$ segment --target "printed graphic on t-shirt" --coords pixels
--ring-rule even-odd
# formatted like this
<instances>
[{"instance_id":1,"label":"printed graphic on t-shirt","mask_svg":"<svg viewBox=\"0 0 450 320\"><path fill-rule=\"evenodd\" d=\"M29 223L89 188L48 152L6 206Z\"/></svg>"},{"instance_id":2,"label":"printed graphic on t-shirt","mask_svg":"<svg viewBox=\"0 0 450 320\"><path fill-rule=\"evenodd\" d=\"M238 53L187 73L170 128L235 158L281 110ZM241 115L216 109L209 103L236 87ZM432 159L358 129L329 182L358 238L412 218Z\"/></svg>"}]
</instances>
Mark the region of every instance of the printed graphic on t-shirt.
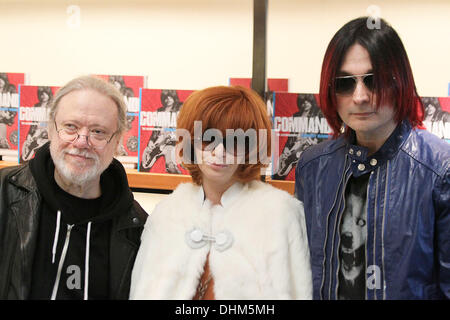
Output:
<instances>
[{"instance_id":1,"label":"printed graphic on t-shirt","mask_svg":"<svg viewBox=\"0 0 450 320\"><path fill-rule=\"evenodd\" d=\"M346 194L346 207L342 217L340 229L340 254L339 285L339 299L365 299L365 244L367 236L366 215L366 202L367 186L369 174L356 178L351 178L347 187Z\"/></svg>"}]
</instances>

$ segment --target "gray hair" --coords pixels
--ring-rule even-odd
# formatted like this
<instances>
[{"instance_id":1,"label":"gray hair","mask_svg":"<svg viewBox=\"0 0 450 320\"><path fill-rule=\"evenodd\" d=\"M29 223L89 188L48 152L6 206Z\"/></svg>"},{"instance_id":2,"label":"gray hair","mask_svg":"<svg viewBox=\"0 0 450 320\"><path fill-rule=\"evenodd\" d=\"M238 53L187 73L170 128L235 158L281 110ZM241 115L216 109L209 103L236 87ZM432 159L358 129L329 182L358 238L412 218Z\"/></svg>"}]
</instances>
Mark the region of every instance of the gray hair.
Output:
<instances>
[{"instance_id":1,"label":"gray hair","mask_svg":"<svg viewBox=\"0 0 450 320\"><path fill-rule=\"evenodd\" d=\"M49 119L53 124L60 100L66 95L74 91L79 90L90 89L98 92L112 99L117 106L118 114L118 133L119 137L126 129L127 123L126 115L127 109L123 96L118 89L111 84L102 79L92 76L81 76L70 81L58 90L50 103Z\"/></svg>"}]
</instances>

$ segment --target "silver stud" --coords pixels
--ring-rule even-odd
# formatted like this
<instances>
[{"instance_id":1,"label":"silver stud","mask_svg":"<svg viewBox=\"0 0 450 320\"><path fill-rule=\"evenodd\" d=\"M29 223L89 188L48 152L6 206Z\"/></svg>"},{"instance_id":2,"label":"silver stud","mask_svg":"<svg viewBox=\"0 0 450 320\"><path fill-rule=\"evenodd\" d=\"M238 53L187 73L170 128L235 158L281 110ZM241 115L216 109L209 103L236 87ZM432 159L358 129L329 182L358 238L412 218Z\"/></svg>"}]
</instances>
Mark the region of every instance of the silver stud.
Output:
<instances>
[{"instance_id":1,"label":"silver stud","mask_svg":"<svg viewBox=\"0 0 450 320\"><path fill-rule=\"evenodd\" d=\"M377 160L374 158L370 160L370 164L373 166L376 166L377 164Z\"/></svg>"},{"instance_id":2,"label":"silver stud","mask_svg":"<svg viewBox=\"0 0 450 320\"><path fill-rule=\"evenodd\" d=\"M349 154L353 155L354 151L352 148L350 149L349 150Z\"/></svg>"},{"instance_id":3,"label":"silver stud","mask_svg":"<svg viewBox=\"0 0 450 320\"><path fill-rule=\"evenodd\" d=\"M363 164L359 164L358 167L359 172L360 171L364 171L365 169L365 165Z\"/></svg>"},{"instance_id":4,"label":"silver stud","mask_svg":"<svg viewBox=\"0 0 450 320\"><path fill-rule=\"evenodd\" d=\"M360 157L362 153L360 153L362 152L358 150L356 154L359 158Z\"/></svg>"}]
</instances>

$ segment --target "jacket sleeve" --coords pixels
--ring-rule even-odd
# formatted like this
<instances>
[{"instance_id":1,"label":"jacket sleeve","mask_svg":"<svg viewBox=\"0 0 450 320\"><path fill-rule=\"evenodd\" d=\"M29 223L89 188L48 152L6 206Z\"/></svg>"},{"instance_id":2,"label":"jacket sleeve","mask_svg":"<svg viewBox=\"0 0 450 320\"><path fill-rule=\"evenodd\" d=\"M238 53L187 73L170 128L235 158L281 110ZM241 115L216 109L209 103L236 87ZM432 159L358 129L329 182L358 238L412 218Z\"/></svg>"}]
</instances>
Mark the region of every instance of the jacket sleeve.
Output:
<instances>
[{"instance_id":1,"label":"jacket sleeve","mask_svg":"<svg viewBox=\"0 0 450 320\"><path fill-rule=\"evenodd\" d=\"M304 187L305 183L305 177L302 173L303 164L303 160L302 156L301 156L296 168L295 173L295 190L294 195L302 204L302 210L305 222L306 229L305 232L309 240L310 238L312 217L311 216L311 211L305 212L304 208L305 202L305 193L304 195L305 189ZM312 186L308 186L310 187L309 192L313 192Z\"/></svg>"},{"instance_id":2,"label":"jacket sleeve","mask_svg":"<svg viewBox=\"0 0 450 320\"><path fill-rule=\"evenodd\" d=\"M438 264L439 283L440 289L447 299L450 299L450 223L450 162L446 162L448 163L446 172L439 182L436 189L435 196L436 223L437 255L439 266Z\"/></svg>"},{"instance_id":3,"label":"jacket sleeve","mask_svg":"<svg viewBox=\"0 0 450 320\"><path fill-rule=\"evenodd\" d=\"M301 202L291 199L296 202L295 209L296 223L290 223L288 230L289 252L289 267L294 290L293 295L293 299L309 300L312 299L312 276L310 262L310 256L306 231L304 212L303 205Z\"/></svg>"},{"instance_id":4,"label":"jacket sleeve","mask_svg":"<svg viewBox=\"0 0 450 320\"><path fill-rule=\"evenodd\" d=\"M301 164L301 157L295 169L295 187L294 196L302 202L304 201L303 198L303 181L301 180L302 176L300 172Z\"/></svg>"},{"instance_id":5,"label":"jacket sleeve","mask_svg":"<svg viewBox=\"0 0 450 320\"><path fill-rule=\"evenodd\" d=\"M147 272L148 274L147 266L148 252L150 248L151 242L150 238L151 238L150 230L151 218L153 216L149 216L146 221L143 231L141 235L141 244L138 251L132 271L130 291L130 300L143 299L145 296L145 292L148 281Z\"/></svg>"}]
</instances>

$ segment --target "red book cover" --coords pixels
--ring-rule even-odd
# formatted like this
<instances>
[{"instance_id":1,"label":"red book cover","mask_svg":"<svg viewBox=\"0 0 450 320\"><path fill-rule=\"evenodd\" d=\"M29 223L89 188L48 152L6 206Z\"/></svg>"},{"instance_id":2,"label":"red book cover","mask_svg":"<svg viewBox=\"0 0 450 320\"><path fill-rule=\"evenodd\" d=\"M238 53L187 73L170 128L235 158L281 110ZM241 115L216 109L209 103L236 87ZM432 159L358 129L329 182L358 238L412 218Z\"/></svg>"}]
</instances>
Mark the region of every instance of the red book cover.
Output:
<instances>
[{"instance_id":1,"label":"red book cover","mask_svg":"<svg viewBox=\"0 0 450 320\"><path fill-rule=\"evenodd\" d=\"M272 163L272 179L277 180L295 180L295 168L301 154L307 147L325 140L331 137L331 130L319 107L318 100L318 95L314 94L280 93L275 91L273 104L274 108L273 124L273 128L278 141L279 148L278 152L273 152Z\"/></svg>"},{"instance_id":2,"label":"red book cover","mask_svg":"<svg viewBox=\"0 0 450 320\"><path fill-rule=\"evenodd\" d=\"M140 88L145 88L147 84L147 80L146 76L109 75L95 75L115 85L120 91L123 94L125 102L127 106L127 130L123 135L121 143L116 158L123 163L138 163L138 151L139 145L138 141L139 131L139 102L140 104L139 94Z\"/></svg>"},{"instance_id":3,"label":"red book cover","mask_svg":"<svg viewBox=\"0 0 450 320\"><path fill-rule=\"evenodd\" d=\"M289 83L288 79L284 78L271 78L267 79L267 90L270 91L284 92L288 92L288 83ZM243 86L247 88L251 88L251 84L252 80L251 78L229 78L229 85L238 85Z\"/></svg>"},{"instance_id":4,"label":"red book cover","mask_svg":"<svg viewBox=\"0 0 450 320\"><path fill-rule=\"evenodd\" d=\"M288 92L289 91L288 86L288 79L281 78L277 79L273 79L273 78L267 80L267 85L268 91L284 92Z\"/></svg>"},{"instance_id":5,"label":"red book cover","mask_svg":"<svg viewBox=\"0 0 450 320\"><path fill-rule=\"evenodd\" d=\"M184 101L194 91L190 90L172 90L150 89L141 89L140 127L139 146L140 146L139 155L138 171L156 173L189 174L189 172L176 163L175 155L176 133L176 121L178 113Z\"/></svg>"},{"instance_id":6,"label":"red book cover","mask_svg":"<svg viewBox=\"0 0 450 320\"><path fill-rule=\"evenodd\" d=\"M425 112L424 120L423 123L426 129L440 138L445 140L450 143L450 97L421 97Z\"/></svg>"},{"instance_id":7,"label":"red book cover","mask_svg":"<svg viewBox=\"0 0 450 320\"><path fill-rule=\"evenodd\" d=\"M39 86L20 85L19 94L19 162L22 163L28 161L33 158L36 150L37 149L48 141L48 136L47 127L49 107L50 102L59 87Z\"/></svg>"},{"instance_id":8,"label":"red book cover","mask_svg":"<svg viewBox=\"0 0 450 320\"><path fill-rule=\"evenodd\" d=\"M15 157L17 162L18 156L18 123L19 93L19 85L24 84L25 82L25 73L0 73L0 155Z\"/></svg>"}]
</instances>

